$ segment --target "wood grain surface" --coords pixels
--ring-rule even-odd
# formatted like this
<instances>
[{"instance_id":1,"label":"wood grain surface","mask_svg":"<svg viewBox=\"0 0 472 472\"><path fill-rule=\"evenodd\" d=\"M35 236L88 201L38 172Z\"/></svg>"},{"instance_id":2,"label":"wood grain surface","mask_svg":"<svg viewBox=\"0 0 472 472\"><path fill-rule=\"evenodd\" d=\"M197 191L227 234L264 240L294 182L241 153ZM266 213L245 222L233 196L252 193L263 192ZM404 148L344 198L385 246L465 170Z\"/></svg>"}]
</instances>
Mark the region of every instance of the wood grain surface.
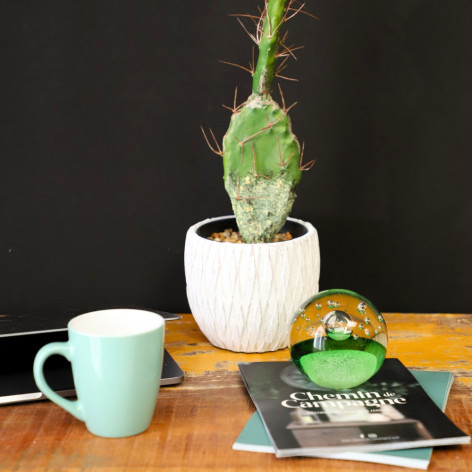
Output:
<instances>
[{"instance_id":1,"label":"wood grain surface","mask_svg":"<svg viewBox=\"0 0 472 472\"><path fill-rule=\"evenodd\" d=\"M242 383L237 366L238 362L251 361L288 360L288 350L262 354L243 354L226 351L213 347L200 332L191 315L185 313L181 320L168 322L166 332L166 346L185 372L185 380L178 386L161 388L152 424L146 432L135 437L120 439L105 439L91 435L82 423L49 401L0 407L0 471L118 471L163 470L171 472L184 471L239 471L322 471L407 471L412 469L359 462L309 458L277 459L270 454L233 451L231 446L255 409ZM445 413L465 432L472 435L472 315L444 314L387 314L385 316L389 331L388 357L397 357L409 368L428 370L445 370L454 372L455 379ZM429 471L467 472L472 470L472 446L467 446L435 448Z\"/></svg>"}]
</instances>

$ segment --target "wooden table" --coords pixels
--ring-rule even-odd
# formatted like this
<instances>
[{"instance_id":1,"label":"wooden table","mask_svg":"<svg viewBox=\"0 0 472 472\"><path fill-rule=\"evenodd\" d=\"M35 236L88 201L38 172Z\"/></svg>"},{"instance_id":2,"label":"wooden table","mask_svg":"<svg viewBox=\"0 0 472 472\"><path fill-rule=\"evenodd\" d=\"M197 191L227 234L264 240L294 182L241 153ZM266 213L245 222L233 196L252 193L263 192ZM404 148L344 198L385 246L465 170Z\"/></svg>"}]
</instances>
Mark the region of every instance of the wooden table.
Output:
<instances>
[{"instance_id":1,"label":"wooden table","mask_svg":"<svg viewBox=\"0 0 472 472\"><path fill-rule=\"evenodd\" d=\"M288 350L262 354L239 354L218 349L212 346L200 332L191 315L183 315L181 320L167 323L166 344L170 352L186 373L185 381L177 387L161 388L152 425L144 434L124 439L103 439L88 433L84 425L56 405L47 401L20 405L0 407L0 471L22 470L35 471L110 471L119 470L212 471L319 471L323 472L360 470L365 471L405 471L413 469L350 461L304 458L277 459L270 454L233 451L232 444L255 409L246 392L237 369L238 362L251 361L288 360ZM465 432L472 435L472 315L434 314L385 314L389 330L389 357L398 357L408 368L452 371L456 377L445 412ZM472 471L472 446L467 446L435 448L429 471Z\"/></svg>"}]
</instances>

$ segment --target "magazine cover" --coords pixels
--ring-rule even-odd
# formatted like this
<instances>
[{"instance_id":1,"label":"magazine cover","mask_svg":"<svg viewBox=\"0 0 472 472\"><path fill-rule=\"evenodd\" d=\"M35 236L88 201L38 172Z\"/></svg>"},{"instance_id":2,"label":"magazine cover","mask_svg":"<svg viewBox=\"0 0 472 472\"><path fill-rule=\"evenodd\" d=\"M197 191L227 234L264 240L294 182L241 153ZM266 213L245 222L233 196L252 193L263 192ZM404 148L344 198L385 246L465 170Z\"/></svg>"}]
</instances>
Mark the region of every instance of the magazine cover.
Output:
<instances>
[{"instance_id":1,"label":"magazine cover","mask_svg":"<svg viewBox=\"0 0 472 472\"><path fill-rule=\"evenodd\" d=\"M291 361L283 362L260 362L239 364L239 368L249 393L259 412L267 430L277 456L324 454L335 451L381 451L469 443L471 439L452 423L426 394L416 379L398 359L386 359L380 371L367 382L355 388L343 390L333 390L320 387L308 381L296 368Z\"/></svg>"},{"instance_id":2,"label":"magazine cover","mask_svg":"<svg viewBox=\"0 0 472 472\"><path fill-rule=\"evenodd\" d=\"M338 451L327 454L313 454L312 457L323 457L336 459L360 461L394 465L426 470L430 462L433 450L432 446L423 448L405 449L376 452L350 451ZM267 453L275 452L259 413L255 411L233 445L233 450ZM410 371L419 382L427 394L444 413L449 392L453 382L452 372L432 371L420 371L412 370Z\"/></svg>"}]
</instances>

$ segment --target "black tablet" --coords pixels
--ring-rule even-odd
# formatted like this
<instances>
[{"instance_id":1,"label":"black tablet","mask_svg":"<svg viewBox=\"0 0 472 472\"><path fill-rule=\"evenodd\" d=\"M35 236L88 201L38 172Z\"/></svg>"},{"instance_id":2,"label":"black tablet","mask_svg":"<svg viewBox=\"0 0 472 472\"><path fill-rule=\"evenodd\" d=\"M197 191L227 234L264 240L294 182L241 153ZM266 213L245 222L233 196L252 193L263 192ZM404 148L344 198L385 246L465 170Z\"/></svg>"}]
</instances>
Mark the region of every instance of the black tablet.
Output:
<instances>
[{"instance_id":1,"label":"black tablet","mask_svg":"<svg viewBox=\"0 0 472 472\"><path fill-rule=\"evenodd\" d=\"M57 341L62 342L68 340L67 325L68 321L79 313L67 312L69 313L45 314L8 315L0 315L0 405L47 399L36 386L33 375L33 364L35 356L39 349L46 344ZM70 363L62 356L54 355L47 359L44 368L45 378L52 389L62 396L74 396L75 392ZM183 371L165 349L161 385L166 386L178 384L183 380ZM160 311L146 309L161 314L168 321L180 318L179 315Z\"/></svg>"}]
</instances>

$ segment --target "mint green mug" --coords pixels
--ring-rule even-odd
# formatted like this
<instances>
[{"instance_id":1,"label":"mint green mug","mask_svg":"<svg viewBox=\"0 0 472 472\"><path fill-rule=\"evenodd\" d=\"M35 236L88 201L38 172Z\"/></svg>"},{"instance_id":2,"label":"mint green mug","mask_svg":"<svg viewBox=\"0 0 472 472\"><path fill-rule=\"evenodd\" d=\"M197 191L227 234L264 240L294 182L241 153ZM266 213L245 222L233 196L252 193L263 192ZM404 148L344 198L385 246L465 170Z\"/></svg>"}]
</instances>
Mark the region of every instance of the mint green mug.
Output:
<instances>
[{"instance_id":1,"label":"mint green mug","mask_svg":"<svg viewBox=\"0 0 472 472\"><path fill-rule=\"evenodd\" d=\"M35 380L39 389L51 400L85 423L88 430L95 435L106 437L124 437L138 434L148 429L152 419L157 399L162 371L165 327L163 317L148 311L129 309L110 309L87 313L73 318L68 324L69 342L55 342L43 346L36 355L33 368ZM64 356L71 362L77 400L69 400L62 397L51 389L44 378L43 367L47 358L56 354Z\"/></svg>"}]
</instances>

